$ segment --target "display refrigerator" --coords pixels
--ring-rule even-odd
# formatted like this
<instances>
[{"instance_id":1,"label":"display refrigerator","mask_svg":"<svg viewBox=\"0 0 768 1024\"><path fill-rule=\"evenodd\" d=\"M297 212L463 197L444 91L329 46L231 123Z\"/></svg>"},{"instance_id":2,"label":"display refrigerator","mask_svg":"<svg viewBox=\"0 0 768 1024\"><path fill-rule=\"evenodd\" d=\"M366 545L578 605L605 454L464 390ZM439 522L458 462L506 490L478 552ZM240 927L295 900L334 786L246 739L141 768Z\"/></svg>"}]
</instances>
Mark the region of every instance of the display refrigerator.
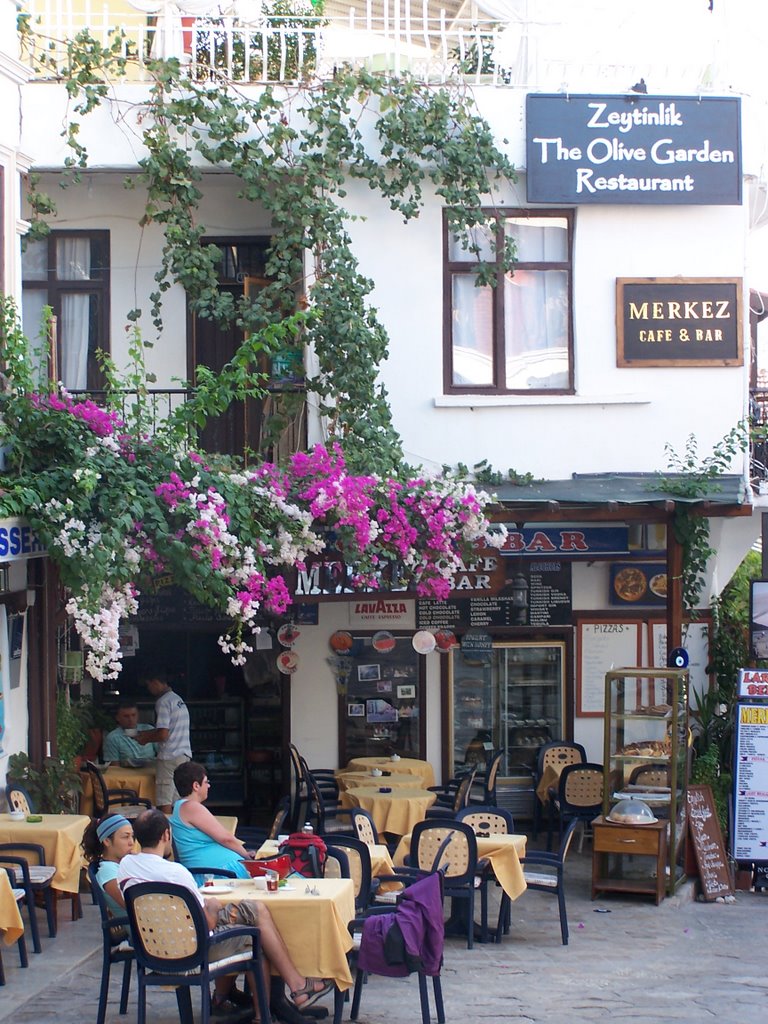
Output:
<instances>
[{"instance_id":1,"label":"display refrigerator","mask_svg":"<svg viewBox=\"0 0 768 1024\"><path fill-rule=\"evenodd\" d=\"M539 642L515 641L493 643L489 651L464 651L459 647L453 648L450 658L450 763L455 774L471 764L486 761L493 751L502 753L499 802L520 817L529 817L533 813L534 776L539 748L546 742L564 737L565 666L566 646L563 640Z\"/></svg>"}]
</instances>

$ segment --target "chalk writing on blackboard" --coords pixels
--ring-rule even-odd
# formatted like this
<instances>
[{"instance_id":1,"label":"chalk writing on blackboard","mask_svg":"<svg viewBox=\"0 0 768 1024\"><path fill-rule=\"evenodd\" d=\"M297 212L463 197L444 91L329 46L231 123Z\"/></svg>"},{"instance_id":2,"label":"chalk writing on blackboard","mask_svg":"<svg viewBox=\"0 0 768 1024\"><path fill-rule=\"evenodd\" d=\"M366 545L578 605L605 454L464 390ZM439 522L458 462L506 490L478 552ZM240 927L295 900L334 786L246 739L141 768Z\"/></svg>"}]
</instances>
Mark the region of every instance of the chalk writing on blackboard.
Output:
<instances>
[{"instance_id":1,"label":"chalk writing on blackboard","mask_svg":"<svg viewBox=\"0 0 768 1024\"><path fill-rule=\"evenodd\" d=\"M689 829L701 883L702 892L706 900L713 900L733 893L725 848L718 818L715 810L712 789L708 786L689 786L687 794Z\"/></svg>"}]
</instances>

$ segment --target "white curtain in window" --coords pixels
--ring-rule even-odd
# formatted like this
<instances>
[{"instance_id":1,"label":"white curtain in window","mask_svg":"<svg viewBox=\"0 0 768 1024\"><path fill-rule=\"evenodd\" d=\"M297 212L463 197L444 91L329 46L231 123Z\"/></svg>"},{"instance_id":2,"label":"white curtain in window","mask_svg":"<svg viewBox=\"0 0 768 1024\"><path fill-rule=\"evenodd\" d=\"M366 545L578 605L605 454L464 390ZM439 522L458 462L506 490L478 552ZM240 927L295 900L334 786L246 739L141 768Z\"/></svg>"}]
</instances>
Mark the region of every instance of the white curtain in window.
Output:
<instances>
[{"instance_id":1,"label":"white curtain in window","mask_svg":"<svg viewBox=\"0 0 768 1024\"><path fill-rule=\"evenodd\" d=\"M78 390L87 388L87 378L90 323L90 294L74 294L62 295L59 329L59 347L61 354L60 376L65 387L70 390ZM56 256L57 278L61 280L90 280L91 239L68 237L57 240Z\"/></svg>"},{"instance_id":2,"label":"white curtain in window","mask_svg":"<svg viewBox=\"0 0 768 1024\"><path fill-rule=\"evenodd\" d=\"M506 277L504 286L506 371L507 387L514 390L561 388L568 387L568 311L567 274L563 271L530 271L522 270Z\"/></svg>"},{"instance_id":3,"label":"white curtain in window","mask_svg":"<svg viewBox=\"0 0 768 1024\"><path fill-rule=\"evenodd\" d=\"M23 290L22 301L22 327L25 335L30 343L30 352L32 365L35 373L34 379L38 382L46 378L48 374L47 345L47 339L40 336L44 308L48 303L48 294L46 290L28 288Z\"/></svg>"},{"instance_id":4,"label":"white curtain in window","mask_svg":"<svg viewBox=\"0 0 768 1024\"><path fill-rule=\"evenodd\" d=\"M465 274L453 276L452 329L453 385L458 386L493 386L493 290L488 287L476 287L474 275Z\"/></svg>"}]
</instances>

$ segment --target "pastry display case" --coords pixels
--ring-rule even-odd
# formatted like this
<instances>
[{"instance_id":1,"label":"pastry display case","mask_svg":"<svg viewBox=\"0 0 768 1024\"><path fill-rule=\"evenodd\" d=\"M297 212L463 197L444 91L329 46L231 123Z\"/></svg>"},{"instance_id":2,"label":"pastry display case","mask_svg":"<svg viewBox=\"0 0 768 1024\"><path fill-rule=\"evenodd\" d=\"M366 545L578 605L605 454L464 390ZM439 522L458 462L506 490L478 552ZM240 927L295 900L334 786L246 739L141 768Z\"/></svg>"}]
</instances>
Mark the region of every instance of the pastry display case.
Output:
<instances>
[{"instance_id":1,"label":"pastry display case","mask_svg":"<svg viewBox=\"0 0 768 1024\"><path fill-rule=\"evenodd\" d=\"M597 889L630 892L672 893L683 877L684 849L686 837L686 797L689 767L688 671L675 669L625 668L607 672L605 682L603 821L607 829L607 840L595 845L595 876ZM642 836L643 830L659 823L663 825L664 843L652 843L654 856L649 857ZM625 836L620 845L611 841L611 825L636 834L633 842ZM639 802L650 808L652 816L627 813L627 808ZM662 869L659 854L663 848L665 855L663 887L657 876Z\"/></svg>"},{"instance_id":2,"label":"pastry display case","mask_svg":"<svg viewBox=\"0 0 768 1024\"><path fill-rule=\"evenodd\" d=\"M540 745L564 735L565 643L559 640L542 642L495 642L488 651L452 649L450 664L450 764L454 775L465 766L483 760L494 750L503 753L499 783L500 789L499 803L505 805L506 794L512 796L515 816L530 817L533 809L533 774Z\"/></svg>"}]
</instances>

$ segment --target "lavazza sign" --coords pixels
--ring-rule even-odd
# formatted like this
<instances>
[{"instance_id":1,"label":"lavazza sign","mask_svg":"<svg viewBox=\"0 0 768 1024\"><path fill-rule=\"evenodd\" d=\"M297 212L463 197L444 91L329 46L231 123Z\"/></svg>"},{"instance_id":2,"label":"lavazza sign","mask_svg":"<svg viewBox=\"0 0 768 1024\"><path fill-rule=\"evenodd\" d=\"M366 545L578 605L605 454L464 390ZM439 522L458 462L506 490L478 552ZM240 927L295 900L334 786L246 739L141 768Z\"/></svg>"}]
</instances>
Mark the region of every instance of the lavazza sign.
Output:
<instances>
[{"instance_id":1,"label":"lavazza sign","mask_svg":"<svg viewBox=\"0 0 768 1024\"><path fill-rule=\"evenodd\" d=\"M740 102L738 98L651 97L632 94L616 96L531 94L527 98L527 199L531 202L590 204L685 204L740 205L742 198Z\"/></svg>"}]
</instances>

